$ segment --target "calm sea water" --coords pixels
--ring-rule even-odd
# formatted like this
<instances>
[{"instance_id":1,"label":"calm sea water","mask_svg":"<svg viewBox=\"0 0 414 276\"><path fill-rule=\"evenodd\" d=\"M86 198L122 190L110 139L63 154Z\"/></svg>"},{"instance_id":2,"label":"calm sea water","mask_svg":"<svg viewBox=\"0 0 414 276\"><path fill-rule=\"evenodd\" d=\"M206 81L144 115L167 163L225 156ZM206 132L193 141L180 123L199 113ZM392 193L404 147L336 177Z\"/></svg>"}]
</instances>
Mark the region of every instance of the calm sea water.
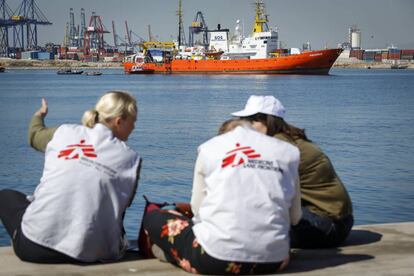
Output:
<instances>
[{"instance_id":1,"label":"calm sea water","mask_svg":"<svg viewBox=\"0 0 414 276\"><path fill-rule=\"evenodd\" d=\"M46 97L49 103L49 113L46 122L49 127L63 123L78 123L84 111L92 107L103 92L110 90L128 90L138 99L139 111L137 126L128 143L144 158L138 193L132 206L127 212L125 224L129 239L135 239L140 224L143 206L143 193L155 201L186 201L190 199L193 166L198 145L215 135L220 123L231 117L230 113L241 109L251 94L276 96L283 102L287 110L287 120L295 125L306 129L309 137L321 146L331 159L350 194L354 205L356 224L361 224L414 221L414 70L373 70L333 69L330 76L228 76L192 75L186 76L164 75L124 75L121 70L103 70L104 75L98 77L78 76L60 76L53 70L12 70L0 75L0 188L12 188L28 194L33 192L41 176L44 156L27 145L27 127L32 114L40 105L41 98ZM0 224L0 245L9 245L9 238Z\"/></svg>"}]
</instances>

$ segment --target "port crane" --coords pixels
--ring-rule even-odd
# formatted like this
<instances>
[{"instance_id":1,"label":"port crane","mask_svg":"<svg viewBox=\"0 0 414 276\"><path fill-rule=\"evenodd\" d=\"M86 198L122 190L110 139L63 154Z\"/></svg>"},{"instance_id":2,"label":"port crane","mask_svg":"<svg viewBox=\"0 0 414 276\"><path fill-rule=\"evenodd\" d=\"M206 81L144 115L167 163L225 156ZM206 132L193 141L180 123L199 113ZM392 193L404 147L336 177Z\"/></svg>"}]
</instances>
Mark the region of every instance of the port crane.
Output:
<instances>
[{"instance_id":1,"label":"port crane","mask_svg":"<svg viewBox=\"0 0 414 276\"><path fill-rule=\"evenodd\" d=\"M87 55L92 54L96 54L99 56L104 55L106 52L105 48L104 35L105 33L109 33L105 27L102 22L101 17L94 12L93 11L90 19L89 24L85 31L84 42L84 54Z\"/></svg>"},{"instance_id":2,"label":"port crane","mask_svg":"<svg viewBox=\"0 0 414 276\"><path fill-rule=\"evenodd\" d=\"M1 12L0 25L1 30L0 33L1 37L0 38L1 45L0 46L0 55L9 55L11 51L20 51L34 49L38 49L38 25L51 25L51 24L35 2L35 0L23 0L14 12L10 13L10 9L4 0L0 0L0 14ZM12 28L13 38L13 45L11 48L8 40L9 28Z\"/></svg>"},{"instance_id":3,"label":"port crane","mask_svg":"<svg viewBox=\"0 0 414 276\"><path fill-rule=\"evenodd\" d=\"M13 22L11 21L12 11L8 5L7 4L5 0L0 0L0 56L8 56L9 54L9 34L8 36L9 27L13 26Z\"/></svg>"},{"instance_id":4,"label":"port crane","mask_svg":"<svg viewBox=\"0 0 414 276\"><path fill-rule=\"evenodd\" d=\"M209 36L208 38L209 31L202 12L198 11L196 15L194 20L189 28L189 46L194 46L194 35L202 33L202 46L204 46L206 50L207 49L209 44Z\"/></svg>"}]
</instances>

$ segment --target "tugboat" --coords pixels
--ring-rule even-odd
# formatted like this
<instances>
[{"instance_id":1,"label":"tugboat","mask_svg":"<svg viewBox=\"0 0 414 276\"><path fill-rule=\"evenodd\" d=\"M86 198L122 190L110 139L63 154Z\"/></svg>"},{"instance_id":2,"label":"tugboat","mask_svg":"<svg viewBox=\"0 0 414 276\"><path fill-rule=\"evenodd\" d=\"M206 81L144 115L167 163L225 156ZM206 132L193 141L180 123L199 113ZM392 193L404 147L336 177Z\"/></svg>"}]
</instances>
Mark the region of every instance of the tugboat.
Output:
<instances>
[{"instance_id":1,"label":"tugboat","mask_svg":"<svg viewBox=\"0 0 414 276\"><path fill-rule=\"evenodd\" d=\"M208 49L199 51L191 55L187 49L178 49L177 45L163 54L163 60L159 61L148 55L149 50L144 48L144 52L126 58L123 64L125 73L134 73L138 67L140 71L155 73L167 73L172 74L176 73L243 74L313 74L326 75L343 49L330 49L301 52L297 48L286 52L282 49L278 49L278 32L269 28L267 24L268 20L263 1L257 0L255 4L256 10L252 36L244 37L240 34L240 27L238 21L233 39L229 40L228 29L221 29L219 25L216 31L210 31L210 41ZM145 56L137 61L137 56Z\"/></svg>"}]
</instances>

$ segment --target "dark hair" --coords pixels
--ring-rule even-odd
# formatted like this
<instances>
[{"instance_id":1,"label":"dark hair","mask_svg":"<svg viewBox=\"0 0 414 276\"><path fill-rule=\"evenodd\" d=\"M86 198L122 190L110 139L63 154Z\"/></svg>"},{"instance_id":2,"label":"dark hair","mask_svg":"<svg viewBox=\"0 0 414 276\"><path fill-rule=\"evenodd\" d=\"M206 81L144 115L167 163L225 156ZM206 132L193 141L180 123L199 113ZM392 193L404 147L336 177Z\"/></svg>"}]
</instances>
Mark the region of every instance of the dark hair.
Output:
<instances>
[{"instance_id":1,"label":"dark hair","mask_svg":"<svg viewBox=\"0 0 414 276\"><path fill-rule=\"evenodd\" d=\"M218 133L218 135L220 135L230 131L241 125L248 124L250 124L250 121L245 120L245 118L233 118L228 120L227 120L224 122L222 124L219 128Z\"/></svg>"},{"instance_id":2,"label":"dark hair","mask_svg":"<svg viewBox=\"0 0 414 276\"><path fill-rule=\"evenodd\" d=\"M297 139L302 139L310 141L307 137L304 130L296 127L285 122L283 118L271 115L260 113L258 113L245 118L243 118L247 120L253 122L255 121L263 123L267 128L267 133L265 133L269 136L273 136L276 134L281 133L285 135L289 140L294 141Z\"/></svg>"}]
</instances>

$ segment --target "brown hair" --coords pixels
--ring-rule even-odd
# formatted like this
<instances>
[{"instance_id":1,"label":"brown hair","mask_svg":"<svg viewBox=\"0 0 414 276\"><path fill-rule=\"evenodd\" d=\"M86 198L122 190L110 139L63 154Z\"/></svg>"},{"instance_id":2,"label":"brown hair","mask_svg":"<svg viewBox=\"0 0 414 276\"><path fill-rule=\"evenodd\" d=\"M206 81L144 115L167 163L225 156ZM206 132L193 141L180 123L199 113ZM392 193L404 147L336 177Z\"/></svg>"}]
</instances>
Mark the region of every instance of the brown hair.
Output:
<instances>
[{"instance_id":1,"label":"brown hair","mask_svg":"<svg viewBox=\"0 0 414 276\"><path fill-rule=\"evenodd\" d=\"M296 127L285 122L283 118L271 115L260 113L258 113L251 116L243 118L251 122L255 121L263 123L267 128L267 136L273 136L276 134L281 133L285 135L289 140L294 141L297 139L302 139L310 141L307 137L304 130Z\"/></svg>"}]
</instances>

